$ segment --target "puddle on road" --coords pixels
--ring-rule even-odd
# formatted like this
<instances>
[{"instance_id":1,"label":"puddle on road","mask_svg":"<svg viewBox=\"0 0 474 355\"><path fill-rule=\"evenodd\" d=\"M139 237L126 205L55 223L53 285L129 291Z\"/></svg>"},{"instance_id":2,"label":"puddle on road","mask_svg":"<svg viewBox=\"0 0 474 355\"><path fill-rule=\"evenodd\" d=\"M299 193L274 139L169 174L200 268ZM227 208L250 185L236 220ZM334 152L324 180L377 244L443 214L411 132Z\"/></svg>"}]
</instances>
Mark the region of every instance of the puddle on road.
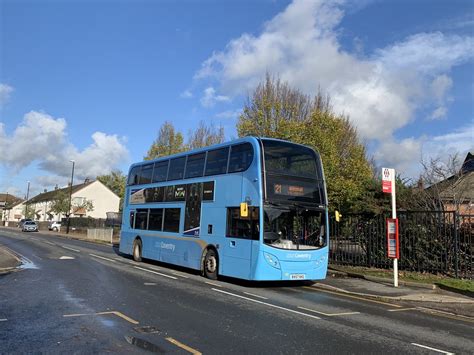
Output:
<instances>
[{"instance_id":1,"label":"puddle on road","mask_svg":"<svg viewBox=\"0 0 474 355\"><path fill-rule=\"evenodd\" d=\"M17 268L22 269L39 269L39 268L35 263L30 260L26 258L21 258L21 265Z\"/></svg>"}]
</instances>

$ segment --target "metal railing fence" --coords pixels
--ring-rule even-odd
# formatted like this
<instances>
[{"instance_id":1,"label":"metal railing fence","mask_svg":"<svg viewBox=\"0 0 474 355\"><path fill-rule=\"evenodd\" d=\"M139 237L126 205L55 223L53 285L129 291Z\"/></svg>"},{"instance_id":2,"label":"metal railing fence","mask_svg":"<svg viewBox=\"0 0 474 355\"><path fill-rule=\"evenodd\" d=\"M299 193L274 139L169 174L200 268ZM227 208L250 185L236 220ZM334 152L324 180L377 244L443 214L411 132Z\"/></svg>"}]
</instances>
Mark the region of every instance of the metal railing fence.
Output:
<instances>
[{"instance_id":1,"label":"metal railing fence","mask_svg":"<svg viewBox=\"0 0 474 355\"><path fill-rule=\"evenodd\" d=\"M398 211L400 242L400 249L399 270L405 270L441 274L472 279L473 271L474 215L460 215L455 212L437 211ZM330 262L334 264L383 268L392 268L392 261L387 258L386 219L390 215L369 216L361 214L346 214L339 223L332 219L330 225Z\"/></svg>"}]
</instances>

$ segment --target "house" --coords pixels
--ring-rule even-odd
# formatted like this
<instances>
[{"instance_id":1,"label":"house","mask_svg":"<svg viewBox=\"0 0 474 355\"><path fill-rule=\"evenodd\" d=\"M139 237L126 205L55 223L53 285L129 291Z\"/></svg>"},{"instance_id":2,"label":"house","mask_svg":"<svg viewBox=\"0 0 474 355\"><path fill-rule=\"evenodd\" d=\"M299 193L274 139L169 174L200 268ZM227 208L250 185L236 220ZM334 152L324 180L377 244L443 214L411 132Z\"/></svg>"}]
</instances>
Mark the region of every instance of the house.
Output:
<instances>
[{"instance_id":1,"label":"house","mask_svg":"<svg viewBox=\"0 0 474 355\"><path fill-rule=\"evenodd\" d=\"M22 218L25 218L25 210L34 211L35 214L34 219L38 221L58 221L67 216L64 214L55 214L51 209L53 202L60 196L66 196L66 203L69 204L69 196L71 196L71 217L86 217L106 219L107 213L114 212L118 213L119 210L120 198L100 181L97 180L93 181L85 181L84 183L67 187L45 192L35 196L27 201L12 206L10 221L17 221ZM92 211L86 207L89 202L92 206Z\"/></svg>"},{"instance_id":2,"label":"house","mask_svg":"<svg viewBox=\"0 0 474 355\"><path fill-rule=\"evenodd\" d=\"M0 193L0 220L4 221L7 220L10 213L12 207L22 202L22 199L19 198L11 194L7 193Z\"/></svg>"},{"instance_id":3,"label":"house","mask_svg":"<svg viewBox=\"0 0 474 355\"><path fill-rule=\"evenodd\" d=\"M445 211L457 211L460 215L474 214L474 155L470 151L466 157L458 174L452 176L428 188L427 191L436 194Z\"/></svg>"}]
</instances>

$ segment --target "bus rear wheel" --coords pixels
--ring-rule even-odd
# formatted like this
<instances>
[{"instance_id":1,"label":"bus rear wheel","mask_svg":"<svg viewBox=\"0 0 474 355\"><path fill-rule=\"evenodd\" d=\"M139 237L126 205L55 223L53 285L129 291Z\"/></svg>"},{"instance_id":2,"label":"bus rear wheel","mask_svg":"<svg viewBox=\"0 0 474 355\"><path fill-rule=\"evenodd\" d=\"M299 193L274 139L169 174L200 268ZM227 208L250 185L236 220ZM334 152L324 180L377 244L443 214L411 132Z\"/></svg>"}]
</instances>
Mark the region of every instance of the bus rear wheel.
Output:
<instances>
[{"instance_id":1,"label":"bus rear wheel","mask_svg":"<svg viewBox=\"0 0 474 355\"><path fill-rule=\"evenodd\" d=\"M133 246L133 259L137 262L141 262L142 260L142 243L140 239L136 239Z\"/></svg>"},{"instance_id":2,"label":"bus rear wheel","mask_svg":"<svg viewBox=\"0 0 474 355\"><path fill-rule=\"evenodd\" d=\"M213 249L209 249L206 254L205 256L204 263L204 274L207 278L215 280L217 279L218 271L218 259L217 254Z\"/></svg>"}]
</instances>

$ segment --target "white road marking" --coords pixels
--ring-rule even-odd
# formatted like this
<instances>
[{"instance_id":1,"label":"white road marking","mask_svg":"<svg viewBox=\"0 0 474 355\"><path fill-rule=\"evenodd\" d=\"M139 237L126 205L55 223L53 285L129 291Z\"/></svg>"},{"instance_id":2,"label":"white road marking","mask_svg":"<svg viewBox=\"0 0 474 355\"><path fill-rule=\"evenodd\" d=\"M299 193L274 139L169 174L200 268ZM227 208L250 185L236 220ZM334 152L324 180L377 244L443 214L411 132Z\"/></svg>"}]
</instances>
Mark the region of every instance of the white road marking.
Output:
<instances>
[{"instance_id":1,"label":"white road marking","mask_svg":"<svg viewBox=\"0 0 474 355\"><path fill-rule=\"evenodd\" d=\"M68 256L62 256L58 259L63 260L71 260L76 258L69 256Z\"/></svg>"},{"instance_id":2,"label":"white road marking","mask_svg":"<svg viewBox=\"0 0 474 355\"><path fill-rule=\"evenodd\" d=\"M62 245L61 246L62 248L73 251L78 252L80 252L80 250L72 248Z\"/></svg>"},{"instance_id":3,"label":"white road marking","mask_svg":"<svg viewBox=\"0 0 474 355\"><path fill-rule=\"evenodd\" d=\"M113 262L115 263L116 261L112 259L100 256L93 254L89 254L90 256L94 256L93 257L102 259Z\"/></svg>"},{"instance_id":4,"label":"white road marking","mask_svg":"<svg viewBox=\"0 0 474 355\"><path fill-rule=\"evenodd\" d=\"M454 353L445 351L438 349L423 345L415 343L411 343L412 345L427 349L437 352L449 355L454 355Z\"/></svg>"},{"instance_id":5,"label":"white road marking","mask_svg":"<svg viewBox=\"0 0 474 355\"><path fill-rule=\"evenodd\" d=\"M254 297L255 297L263 299L267 299L269 298L258 295L246 292L243 293Z\"/></svg>"},{"instance_id":6,"label":"white road marking","mask_svg":"<svg viewBox=\"0 0 474 355\"><path fill-rule=\"evenodd\" d=\"M134 268L148 272L152 273L165 277L177 280L177 278L173 276L168 275L160 273L159 272L147 269L135 266L134 267Z\"/></svg>"},{"instance_id":7,"label":"white road marking","mask_svg":"<svg viewBox=\"0 0 474 355\"><path fill-rule=\"evenodd\" d=\"M56 244L48 241L45 241L43 242L51 245L56 245Z\"/></svg>"},{"instance_id":8,"label":"white road marking","mask_svg":"<svg viewBox=\"0 0 474 355\"><path fill-rule=\"evenodd\" d=\"M4 322L8 320L9 319L0 319L0 322Z\"/></svg>"},{"instance_id":9,"label":"white road marking","mask_svg":"<svg viewBox=\"0 0 474 355\"><path fill-rule=\"evenodd\" d=\"M394 309L390 309L386 311L393 312L405 311L412 310L416 310L419 308L414 307L416 308L408 308Z\"/></svg>"},{"instance_id":10,"label":"white road marking","mask_svg":"<svg viewBox=\"0 0 474 355\"><path fill-rule=\"evenodd\" d=\"M223 286L218 284L206 281L205 282L205 283L210 285L222 288Z\"/></svg>"},{"instance_id":11,"label":"white road marking","mask_svg":"<svg viewBox=\"0 0 474 355\"><path fill-rule=\"evenodd\" d=\"M312 312L326 316L330 317L333 316L340 316L347 315L360 314L360 312L347 312L335 313L331 313L331 314L318 311L311 309L310 309L303 307L297 307L300 309Z\"/></svg>"},{"instance_id":12,"label":"white road marking","mask_svg":"<svg viewBox=\"0 0 474 355\"><path fill-rule=\"evenodd\" d=\"M147 286L154 286L158 284L154 283L151 283L145 282L144 285Z\"/></svg>"},{"instance_id":13,"label":"white road marking","mask_svg":"<svg viewBox=\"0 0 474 355\"><path fill-rule=\"evenodd\" d=\"M235 294L221 290L213 288L212 290L232 296L244 299L253 302L265 305L271 307L287 311L293 313L308 317L315 319L322 319L319 317L315 316L283 307L272 304L265 302L253 299L243 296Z\"/></svg>"},{"instance_id":14,"label":"white road marking","mask_svg":"<svg viewBox=\"0 0 474 355\"><path fill-rule=\"evenodd\" d=\"M40 241L36 238L30 238L30 240L36 241Z\"/></svg>"},{"instance_id":15,"label":"white road marking","mask_svg":"<svg viewBox=\"0 0 474 355\"><path fill-rule=\"evenodd\" d=\"M173 275L178 276L184 278L189 278L189 277L184 275L180 273L172 272Z\"/></svg>"}]
</instances>

